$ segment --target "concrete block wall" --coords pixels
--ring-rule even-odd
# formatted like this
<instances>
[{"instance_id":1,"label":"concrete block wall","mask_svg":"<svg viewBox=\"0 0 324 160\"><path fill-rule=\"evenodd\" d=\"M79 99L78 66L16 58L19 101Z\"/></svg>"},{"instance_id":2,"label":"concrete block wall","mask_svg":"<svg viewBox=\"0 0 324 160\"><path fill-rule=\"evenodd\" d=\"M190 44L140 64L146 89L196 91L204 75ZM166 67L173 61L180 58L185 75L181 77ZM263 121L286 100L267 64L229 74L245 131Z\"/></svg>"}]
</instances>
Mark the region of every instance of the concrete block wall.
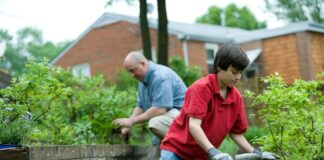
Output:
<instances>
[{"instance_id":1,"label":"concrete block wall","mask_svg":"<svg viewBox=\"0 0 324 160\"><path fill-rule=\"evenodd\" d=\"M71 146L65 145L63 146L54 146L32 147L29 148L29 160L72 160L70 159L77 160L86 160L84 159L93 160L139 160L144 159L147 155L150 147L145 146L141 146L119 145L91 145Z\"/></svg>"}]
</instances>

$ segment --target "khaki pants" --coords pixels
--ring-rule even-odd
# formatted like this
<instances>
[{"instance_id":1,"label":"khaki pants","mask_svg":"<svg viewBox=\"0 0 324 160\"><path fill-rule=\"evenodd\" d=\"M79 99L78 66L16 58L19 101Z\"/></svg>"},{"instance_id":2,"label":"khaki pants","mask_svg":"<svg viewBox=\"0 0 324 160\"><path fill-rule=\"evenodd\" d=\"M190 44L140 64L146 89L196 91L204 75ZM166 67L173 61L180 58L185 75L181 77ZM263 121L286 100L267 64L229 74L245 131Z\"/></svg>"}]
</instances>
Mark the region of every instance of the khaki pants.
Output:
<instances>
[{"instance_id":1,"label":"khaki pants","mask_svg":"<svg viewBox=\"0 0 324 160\"><path fill-rule=\"evenodd\" d=\"M157 116L149 120L148 125L149 128L153 128L158 130L166 134L171 124L174 119L180 112L178 109L172 109L170 110L164 114L159 116Z\"/></svg>"},{"instance_id":2,"label":"khaki pants","mask_svg":"<svg viewBox=\"0 0 324 160\"><path fill-rule=\"evenodd\" d=\"M164 114L159 116L157 116L149 120L148 125L149 128L153 128L157 130L158 130L165 135L167 132L172 122L177 115L179 115L180 111L176 109L172 109L170 110ZM160 156L160 150L159 146L161 142L156 142L156 144L153 143L153 140L152 143L153 145L149 152L149 153L146 160L159 160ZM159 139L156 137L155 137L155 138Z\"/></svg>"}]
</instances>

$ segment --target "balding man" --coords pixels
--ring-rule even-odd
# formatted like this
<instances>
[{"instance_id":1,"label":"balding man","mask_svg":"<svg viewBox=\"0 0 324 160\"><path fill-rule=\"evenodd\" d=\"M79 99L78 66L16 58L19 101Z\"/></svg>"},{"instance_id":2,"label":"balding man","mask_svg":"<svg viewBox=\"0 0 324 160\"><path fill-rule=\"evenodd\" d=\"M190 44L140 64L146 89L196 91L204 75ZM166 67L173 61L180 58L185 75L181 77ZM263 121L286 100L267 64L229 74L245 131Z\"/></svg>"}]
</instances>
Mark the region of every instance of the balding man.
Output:
<instances>
[{"instance_id":1,"label":"balding man","mask_svg":"<svg viewBox=\"0 0 324 160\"><path fill-rule=\"evenodd\" d=\"M180 77L171 69L165 66L157 64L147 60L141 53L137 52L130 52L126 57L123 64L124 68L134 77L139 80L138 87L138 92L137 105L133 111L132 115L128 118L120 118L113 121L114 124L121 126L121 130L123 134L128 133L133 125L141 123L148 121L149 129L161 140L163 139L170 125L174 118L178 115L183 103L186 87L184 83Z\"/></svg>"}]
</instances>

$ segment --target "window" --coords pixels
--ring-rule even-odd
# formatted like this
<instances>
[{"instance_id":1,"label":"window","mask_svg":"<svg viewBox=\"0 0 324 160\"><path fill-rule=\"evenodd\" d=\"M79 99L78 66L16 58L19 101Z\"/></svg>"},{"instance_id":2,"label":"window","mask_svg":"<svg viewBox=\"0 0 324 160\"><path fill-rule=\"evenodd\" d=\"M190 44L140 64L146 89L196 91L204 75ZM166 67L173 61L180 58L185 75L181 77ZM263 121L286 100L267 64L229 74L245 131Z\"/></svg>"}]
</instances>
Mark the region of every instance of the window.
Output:
<instances>
[{"instance_id":1,"label":"window","mask_svg":"<svg viewBox=\"0 0 324 160\"><path fill-rule=\"evenodd\" d=\"M213 72L213 67L214 59L216 55L216 53L218 49L218 44L209 43L205 43L205 47L207 56L207 61L206 59L208 67L208 72L211 73Z\"/></svg>"},{"instance_id":2,"label":"window","mask_svg":"<svg viewBox=\"0 0 324 160\"><path fill-rule=\"evenodd\" d=\"M84 76L89 77L91 76L90 71L90 67L89 63L83 63L81 64L73 65L71 69L72 69L72 75L75 76Z\"/></svg>"}]
</instances>

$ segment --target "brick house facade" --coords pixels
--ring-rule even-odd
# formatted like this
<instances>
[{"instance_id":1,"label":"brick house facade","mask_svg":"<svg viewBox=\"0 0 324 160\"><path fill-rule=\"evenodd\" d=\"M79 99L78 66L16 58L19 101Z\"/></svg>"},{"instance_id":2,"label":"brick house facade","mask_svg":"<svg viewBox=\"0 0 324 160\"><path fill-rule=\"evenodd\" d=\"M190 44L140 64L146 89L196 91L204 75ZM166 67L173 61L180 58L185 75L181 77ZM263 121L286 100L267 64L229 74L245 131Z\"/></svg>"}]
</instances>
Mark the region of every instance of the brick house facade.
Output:
<instances>
[{"instance_id":1,"label":"brick house facade","mask_svg":"<svg viewBox=\"0 0 324 160\"><path fill-rule=\"evenodd\" d=\"M324 71L324 25L305 22L298 23L275 29L264 29L253 31L211 25L193 24L186 24L173 22L169 22L169 57L176 56L183 57L187 65L199 65L206 74L209 68L212 64L212 60L219 46L227 42L233 42L239 44L247 53L251 61L253 62L248 70L250 75L245 76L249 78L254 77L265 76L276 72L280 73L287 82L291 83L294 79L299 78L306 80L314 79L317 74ZM81 35L71 45L52 61L52 64L67 68L87 68L86 74L91 75L102 73L110 80L115 80L117 74L122 68L122 62L124 58L130 51L141 50L142 46L137 17L133 17L109 13L105 13ZM153 52L157 46L157 28L156 21L150 21L150 33Z\"/></svg>"}]
</instances>

